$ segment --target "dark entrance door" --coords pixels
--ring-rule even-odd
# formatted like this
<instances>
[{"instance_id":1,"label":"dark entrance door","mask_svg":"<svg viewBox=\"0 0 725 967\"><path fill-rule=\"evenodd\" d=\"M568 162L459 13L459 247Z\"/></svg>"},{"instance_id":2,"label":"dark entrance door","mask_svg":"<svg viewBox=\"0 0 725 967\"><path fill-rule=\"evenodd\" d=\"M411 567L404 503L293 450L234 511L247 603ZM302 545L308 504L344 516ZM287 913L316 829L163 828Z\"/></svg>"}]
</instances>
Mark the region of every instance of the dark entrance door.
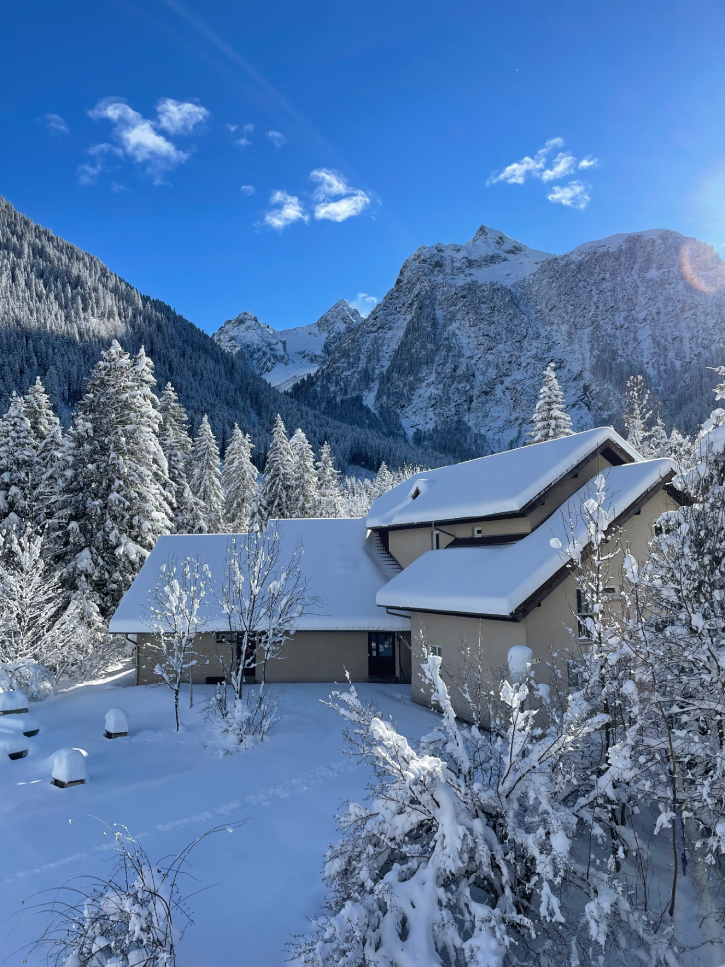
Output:
<instances>
[{"instance_id":1,"label":"dark entrance door","mask_svg":"<svg viewBox=\"0 0 725 967\"><path fill-rule=\"evenodd\" d=\"M394 633L369 633L368 660L368 676L372 679L388 679L395 680L396 675L395 662L395 650Z\"/></svg>"}]
</instances>

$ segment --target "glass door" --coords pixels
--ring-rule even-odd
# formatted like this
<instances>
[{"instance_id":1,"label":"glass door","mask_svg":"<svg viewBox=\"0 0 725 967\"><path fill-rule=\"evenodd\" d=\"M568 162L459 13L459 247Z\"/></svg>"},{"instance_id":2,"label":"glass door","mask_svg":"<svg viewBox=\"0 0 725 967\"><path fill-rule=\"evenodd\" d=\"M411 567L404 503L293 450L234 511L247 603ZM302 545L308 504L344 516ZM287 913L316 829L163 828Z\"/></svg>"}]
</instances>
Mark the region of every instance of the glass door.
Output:
<instances>
[{"instance_id":1,"label":"glass door","mask_svg":"<svg viewBox=\"0 0 725 967\"><path fill-rule=\"evenodd\" d=\"M396 679L395 658L395 646L394 633L369 633L368 660L368 676L372 679Z\"/></svg>"}]
</instances>

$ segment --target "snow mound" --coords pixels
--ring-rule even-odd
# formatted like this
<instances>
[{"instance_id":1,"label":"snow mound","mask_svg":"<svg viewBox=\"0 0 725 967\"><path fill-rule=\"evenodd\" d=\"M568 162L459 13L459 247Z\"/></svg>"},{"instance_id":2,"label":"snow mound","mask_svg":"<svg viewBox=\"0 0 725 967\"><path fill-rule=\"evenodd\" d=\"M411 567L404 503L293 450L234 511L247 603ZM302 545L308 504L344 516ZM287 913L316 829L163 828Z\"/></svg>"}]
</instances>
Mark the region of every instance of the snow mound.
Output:
<instances>
[{"instance_id":1,"label":"snow mound","mask_svg":"<svg viewBox=\"0 0 725 967\"><path fill-rule=\"evenodd\" d=\"M86 755L83 750L72 748L64 748L55 753L52 774L53 781L64 785L86 782Z\"/></svg>"},{"instance_id":2,"label":"snow mound","mask_svg":"<svg viewBox=\"0 0 725 967\"><path fill-rule=\"evenodd\" d=\"M27 712L28 708L28 699L25 692L21 690L9 690L0 692L0 713L7 714L15 712Z\"/></svg>"}]
</instances>

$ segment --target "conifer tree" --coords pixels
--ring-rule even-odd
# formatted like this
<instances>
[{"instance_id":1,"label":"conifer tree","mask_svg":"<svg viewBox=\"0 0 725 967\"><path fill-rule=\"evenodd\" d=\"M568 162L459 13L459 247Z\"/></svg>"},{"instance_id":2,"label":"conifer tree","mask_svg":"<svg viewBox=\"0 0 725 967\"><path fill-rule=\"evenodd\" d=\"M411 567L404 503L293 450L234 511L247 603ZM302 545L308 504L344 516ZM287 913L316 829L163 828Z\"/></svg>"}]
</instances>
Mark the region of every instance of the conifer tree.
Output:
<instances>
[{"instance_id":1,"label":"conifer tree","mask_svg":"<svg viewBox=\"0 0 725 967\"><path fill-rule=\"evenodd\" d=\"M222 487L224 494L224 516L227 529L232 533L245 533L249 526L249 518L255 494L258 472L251 460L251 451L253 447L249 435L243 434L235 422L231 439L226 451L222 475Z\"/></svg>"},{"instance_id":2,"label":"conifer tree","mask_svg":"<svg viewBox=\"0 0 725 967\"><path fill-rule=\"evenodd\" d=\"M169 484L166 461L158 439L160 417L154 389L153 365L142 349L133 358L114 340L101 356L86 383L86 391L75 410L73 424L64 441L62 456L64 486L52 530L63 560L63 575L70 588L89 602L89 614L96 604L106 618L113 611L161 534L170 532L173 514L169 501Z\"/></svg>"},{"instance_id":3,"label":"conifer tree","mask_svg":"<svg viewBox=\"0 0 725 967\"><path fill-rule=\"evenodd\" d=\"M291 510L292 516L303 518L313 517L316 513L317 497L317 478L314 459L314 453L303 431L298 428L290 441L293 461L294 500Z\"/></svg>"},{"instance_id":4,"label":"conifer tree","mask_svg":"<svg viewBox=\"0 0 725 967\"><path fill-rule=\"evenodd\" d=\"M187 415L171 383L167 382L159 403L159 410L162 419L159 434L159 439L167 460L169 477L175 506L173 532L178 533L207 533L207 527L204 506L188 485L187 469L192 443L189 432Z\"/></svg>"},{"instance_id":5,"label":"conifer tree","mask_svg":"<svg viewBox=\"0 0 725 967\"><path fill-rule=\"evenodd\" d=\"M159 411L162 419L159 431L159 439L168 463L168 474L173 483L178 487L186 478L186 466L192 447L192 443L188 426L188 418L185 410L179 402L178 397L171 383L167 382L159 401Z\"/></svg>"},{"instance_id":6,"label":"conifer tree","mask_svg":"<svg viewBox=\"0 0 725 967\"><path fill-rule=\"evenodd\" d=\"M326 441L321 449L320 458L317 464L318 472L318 493L317 516L325 518L335 518L341 515L341 499L339 485L339 473L335 468L329 445Z\"/></svg>"},{"instance_id":7,"label":"conifer tree","mask_svg":"<svg viewBox=\"0 0 725 967\"><path fill-rule=\"evenodd\" d=\"M31 425L25 413L22 399L13 393L8 411L0 421L0 531L21 533L27 524L32 522L34 505L33 494L37 458Z\"/></svg>"},{"instance_id":8,"label":"conifer tree","mask_svg":"<svg viewBox=\"0 0 725 967\"><path fill-rule=\"evenodd\" d=\"M35 454L35 458L32 477L32 516L35 524L41 528L53 515L60 471L63 437L60 422L54 411L41 379L37 377L35 382L22 399L24 412L30 424Z\"/></svg>"},{"instance_id":9,"label":"conifer tree","mask_svg":"<svg viewBox=\"0 0 725 967\"><path fill-rule=\"evenodd\" d=\"M652 437L650 395L642 375L634 375L627 380L625 392L625 411L623 419L627 442L636 450L644 456L652 456Z\"/></svg>"},{"instance_id":10,"label":"conifer tree","mask_svg":"<svg viewBox=\"0 0 725 967\"><path fill-rule=\"evenodd\" d=\"M208 533L223 533L223 495L221 483L220 457L218 445L210 426L208 416L204 415L197 434L194 440L188 466L188 479L191 492L203 505L204 522Z\"/></svg>"},{"instance_id":11,"label":"conifer tree","mask_svg":"<svg viewBox=\"0 0 725 967\"><path fill-rule=\"evenodd\" d=\"M538 443L572 435L573 431L570 418L564 408L564 396L556 377L554 364L550 363L544 371L543 382L531 422L531 429L528 434L531 443Z\"/></svg>"},{"instance_id":12,"label":"conifer tree","mask_svg":"<svg viewBox=\"0 0 725 967\"><path fill-rule=\"evenodd\" d=\"M272 441L266 457L262 492L268 519L283 519L291 516L293 500L293 457L282 418L277 414L272 432Z\"/></svg>"},{"instance_id":13,"label":"conifer tree","mask_svg":"<svg viewBox=\"0 0 725 967\"><path fill-rule=\"evenodd\" d=\"M262 481L258 480L255 490L250 510L249 523L249 530L253 532L261 532L266 527L268 520L268 515L265 503L264 490Z\"/></svg>"}]
</instances>

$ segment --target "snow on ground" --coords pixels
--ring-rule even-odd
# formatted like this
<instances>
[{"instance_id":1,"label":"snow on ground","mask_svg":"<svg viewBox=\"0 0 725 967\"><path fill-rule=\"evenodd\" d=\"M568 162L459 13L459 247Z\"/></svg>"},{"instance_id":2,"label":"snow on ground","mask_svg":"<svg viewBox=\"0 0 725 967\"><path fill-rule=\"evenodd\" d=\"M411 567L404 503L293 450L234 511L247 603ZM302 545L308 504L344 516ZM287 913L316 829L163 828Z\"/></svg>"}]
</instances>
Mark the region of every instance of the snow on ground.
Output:
<instances>
[{"instance_id":1,"label":"snow on ground","mask_svg":"<svg viewBox=\"0 0 725 967\"><path fill-rule=\"evenodd\" d=\"M93 817L127 825L154 861L179 850L201 833L220 824L246 820L242 828L206 839L192 855L190 891L204 890L190 901L195 920L178 949L182 967L282 967L287 957L285 945L293 934L307 931L307 918L321 910L324 894L320 873L326 847L336 836L334 816L343 800L363 798L370 770L343 753L343 720L320 703L335 686L318 684L271 686L281 693L280 718L263 746L224 757L218 754L200 713L206 687L194 686L194 710L188 710L188 691L182 695L182 732L173 732L173 699L168 689L131 686L132 673L124 673L109 681L70 687L31 707L42 729L30 742L28 758L0 761L0 965L45 964L43 955L17 951L37 934L40 923L22 910L36 893L59 885L74 876L101 875L110 867L110 843ZM414 738L430 730L438 716L410 701L410 686L359 685L359 694L393 716L407 735ZM71 746L87 751L88 784L60 790L50 784L54 752ZM103 738L105 712L119 706L129 713L130 736L113 740Z\"/></svg>"}]
</instances>

